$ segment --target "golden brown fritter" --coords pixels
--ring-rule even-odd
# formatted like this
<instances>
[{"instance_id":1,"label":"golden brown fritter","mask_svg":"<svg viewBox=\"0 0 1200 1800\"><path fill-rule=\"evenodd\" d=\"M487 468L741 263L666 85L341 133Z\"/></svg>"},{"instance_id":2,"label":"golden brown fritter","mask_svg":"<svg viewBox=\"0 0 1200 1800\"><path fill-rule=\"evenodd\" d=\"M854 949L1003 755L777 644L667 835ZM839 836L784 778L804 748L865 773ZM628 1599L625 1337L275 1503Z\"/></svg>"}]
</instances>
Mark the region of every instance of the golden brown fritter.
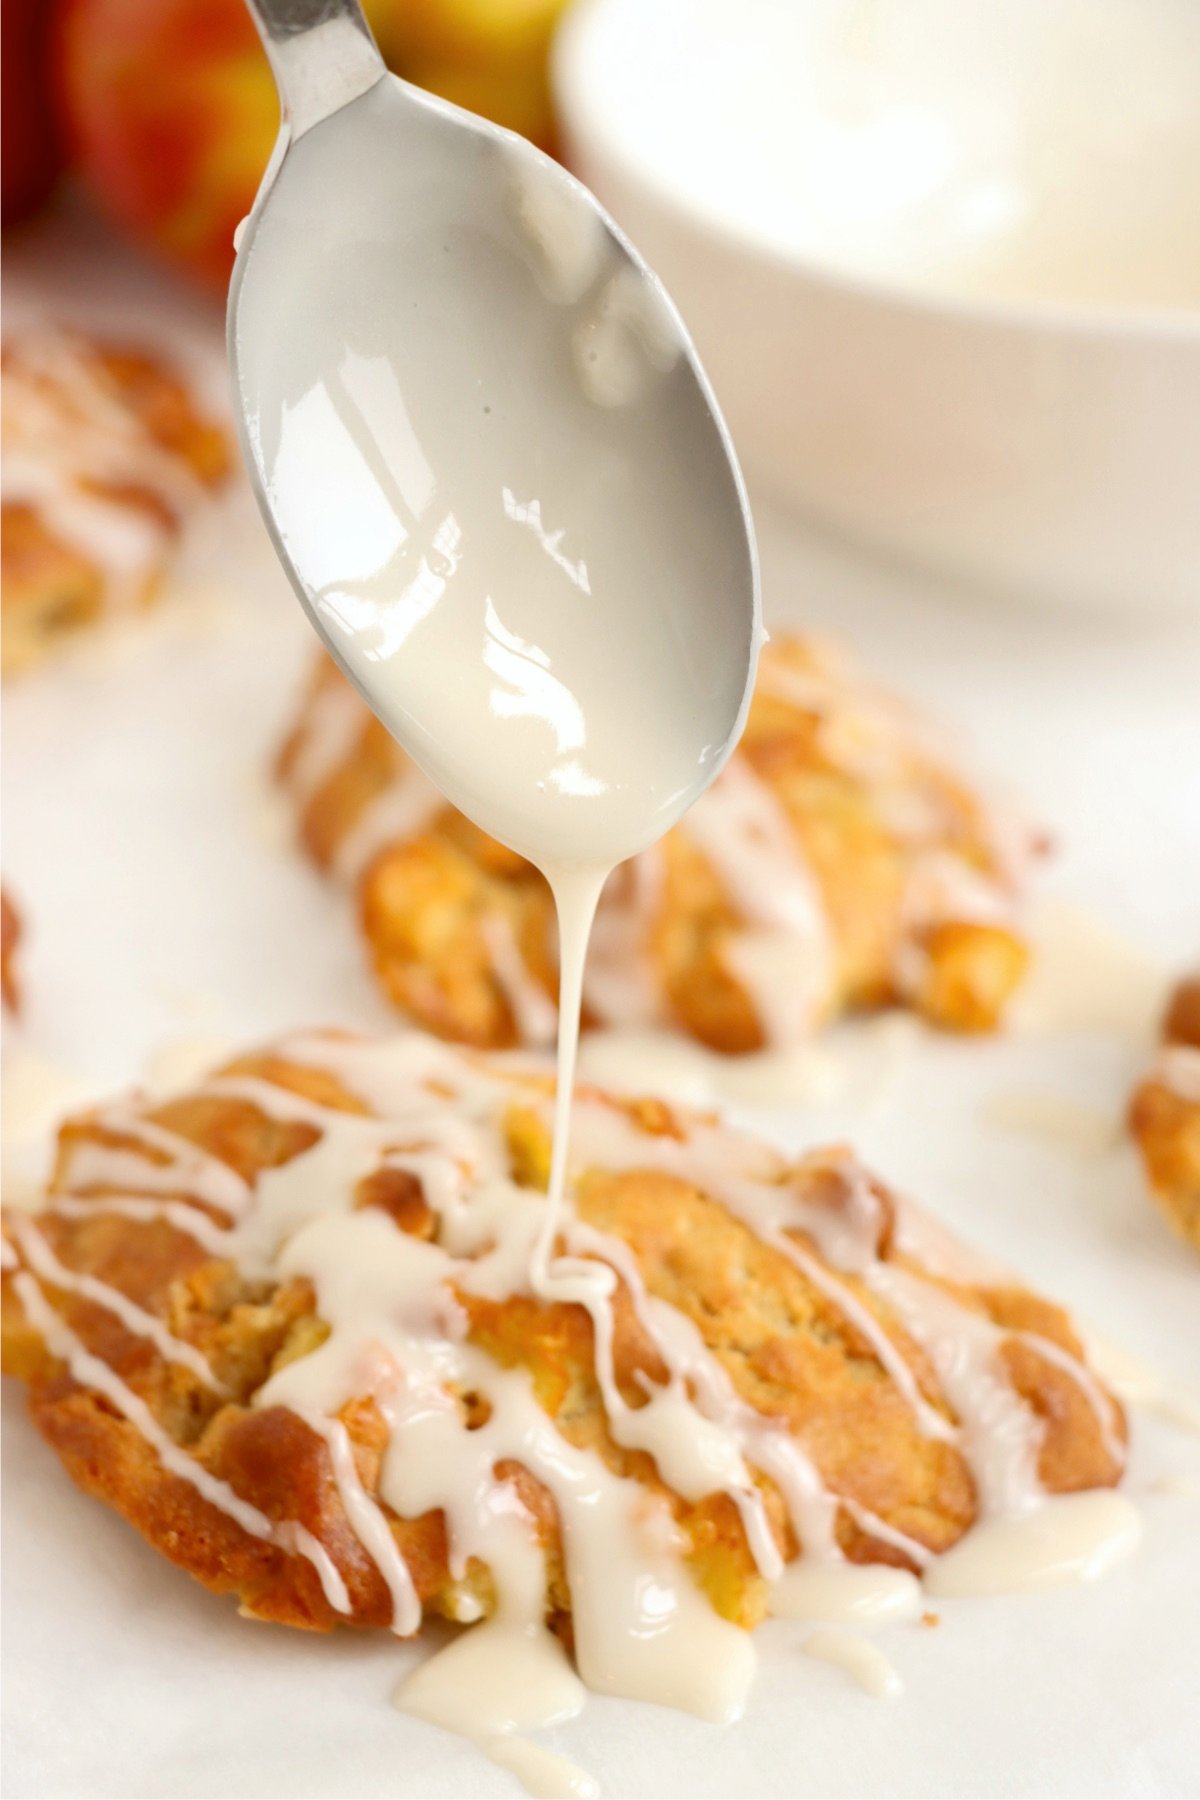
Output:
<instances>
[{"instance_id":1,"label":"golden brown fritter","mask_svg":"<svg viewBox=\"0 0 1200 1800\"><path fill-rule=\"evenodd\" d=\"M20 988L16 968L17 947L23 931L20 916L7 891L0 887L0 996L8 1009L16 1013L20 1005Z\"/></svg>"},{"instance_id":2,"label":"golden brown fritter","mask_svg":"<svg viewBox=\"0 0 1200 1800\"><path fill-rule=\"evenodd\" d=\"M255 1403L271 1375L316 1351L328 1335L309 1278L238 1267L222 1249L223 1211L188 1171L194 1145L250 1185L238 1220L253 1220L265 1180L300 1179L301 1159L346 1123L378 1114L306 1049L279 1047L227 1065L227 1078L164 1102L132 1101L64 1124L43 1212L6 1224L3 1367L29 1383L32 1416L75 1480L124 1515L154 1546L213 1590L236 1593L247 1614L311 1628L388 1625L391 1596L344 1509L325 1439L285 1405ZM620 1168L584 1167L574 1183L574 1217L631 1253L646 1294L684 1316L743 1404L796 1439L837 1501L836 1536L850 1560L905 1565L953 1546L977 1516L976 1486L932 1361L862 1274L834 1271L816 1246L822 1223L867 1222L873 1260L918 1275L995 1331L997 1365L1040 1423L1039 1478L1051 1493L1114 1484L1121 1476L1124 1421L1115 1401L1098 1417L1095 1391L1061 1359L1084 1356L1066 1313L1020 1288L937 1280L896 1243L900 1202L838 1147L788 1161L664 1103L616 1100L584 1089L576 1108L586 1127L618 1127L636 1147ZM467 1288L465 1261L456 1285L467 1341L500 1368L526 1371L538 1404L563 1438L670 1505L697 1581L721 1615L750 1627L762 1617L767 1595L737 1509L725 1491L686 1501L666 1484L649 1454L617 1443L603 1400L590 1313L518 1290L501 1299ZM456 1618L491 1606L489 1571L475 1562L453 1577L443 1511L399 1518L380 1494L388 1425L365 1383L340 1409L360 1483L381 1507L426 1611ZM346 1586L347 1608L333 1607L310 1561L269 1536L255 1535L164 1463L145 1429L102 1386L111 1371L172 1443L274 1524L298 1525L324 1546ZM493 1128L511 1179L527 1198L544 1188L549 1156L548 1081L459 1058L496 1081ZM378 1209L397 1231L436 1245L447 1229L435 1192L411 1170L385 1166L383 1154L352 1188L352 1209ZM618 1262L613 1339L613 1376L626 1406L638 1408L667 1376L661 1352ZM546 1615L569 1637L571 1602L554 1499L518 1458L495 1467L521 1498L546 1552ZM809 1220L782 1242L718 1199L717 1165L733 1150L754 1158L766 1203L782 1192ZM881 1328L943 1433L929 1432L863 1328ZM788 1558L801 1547L773 1480L756 1470L773 1536ZM697 1142L715 1159L712 1182L670 1159ZM487 1398L456 1390L455 1403L468 1428L486 1420ZM123 1317L95 1282L115 1288L142 1313ZM324 1115L289 1116L289 1094L320 1104ZM218 1386L180 1360L178 1345L204 1358ZM64 1324L78 1340L73 1366L63 1343L46 1342ZM160 1325L176 1340L173 1361L152 1335Z\"/></svg>"},{"instance_id":3,"label":"golden brown fritter","mask_svg":"<svg viewBox=\"0 0 1200 1800\"><path fill-rule=\"evenodd\" d=\"M1162 1036L1165 1043L1200 1049L1200 975L1194 975L1180 980L1170 997L1163 1021Z\"/></svg>"},{"instance_id":4,"label":"golden brown fritter","mask_svg":"<svg viewBox=\"0 0 1200 1800\"><path fill-rule=\"evenodd\" d=\"M1152 1069L1133 1095L1129 1116L1130 1128L1140 1149L1151 1191L1174 1230L1200 1251L1200 975L1183 979L1173 992L1163 1023L1163 1047Z\"/></svg>"},{"instance_id":5,"label":"golden brown fritter","mask_svg":"<svg viewBox=\"0 0 1200 1800\"><path fill-rule=\"evenodd\" d=\"M902 1003L949 1030L994 1029L1028 962L1017 914L1023 864L1031 847L958 775L918 721L824 648L798 638L780 638L765 649L749 720L730 772L657 847L615 873L602 899L585 1000L585 1024L667 1023L720 1051L738 1053L793 1039L840 1012ZM387 996L429 1030L478 1047L499 1048L530 1040L529 995L544 1008L557 989L553 901L540 874L442 802L331 665L321 666L279 761L279 776L295 806L302 841L317 865L352 882L375 972ZM767 813L784 845L743 887L760 891L761 917L730 875L759 868L758 822L728 800L735 779ZM775 911L799 949L762 979L772 1018L746 967Z\"/></svg>"},{"instance_id":6,"label":"golden brown fritter","mask_svg":"<svg viewBox=\"0 0 1200 1800\"><path fill-rule=\"evenodd\" d=\"M79 630L112 611L143 606L155 596L182 528L205 492L220 485L232 466L228 434L200 411L180 376L158 357L123 345L92 342L73 333L46 330L15 336L0 355L3 395L4 476L0 515L0 570L3 593L3 670L9 674L31 666Z\"/></svg>"}]
</instances>

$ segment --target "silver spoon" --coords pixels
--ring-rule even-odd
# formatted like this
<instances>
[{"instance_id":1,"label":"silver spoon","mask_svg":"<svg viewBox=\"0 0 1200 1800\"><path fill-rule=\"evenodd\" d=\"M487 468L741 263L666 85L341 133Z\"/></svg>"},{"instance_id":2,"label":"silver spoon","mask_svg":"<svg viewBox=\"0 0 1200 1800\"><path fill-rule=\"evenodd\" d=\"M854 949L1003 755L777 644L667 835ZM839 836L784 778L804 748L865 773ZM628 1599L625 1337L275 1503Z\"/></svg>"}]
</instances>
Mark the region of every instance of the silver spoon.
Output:
<instances>
[{"instance_id":1,"label":"silver spoon","mask_svg":"<svg viewBox=\"0 0 1200 1800\"><path fill-rule=\"evenodd\" d=\"M726 430L683 324L657 281L588 191L526 141L388 75L356 0L247 0L269 52L284 109L280 140L243 231L229 299L229 341L243 446L262 512L293 586L326 645L390 729L448 797L491 832L535 860L616 862L660 836L714 777L741 730L761 632L756 559L745 494Z\"/></svg>"}]
</instances>

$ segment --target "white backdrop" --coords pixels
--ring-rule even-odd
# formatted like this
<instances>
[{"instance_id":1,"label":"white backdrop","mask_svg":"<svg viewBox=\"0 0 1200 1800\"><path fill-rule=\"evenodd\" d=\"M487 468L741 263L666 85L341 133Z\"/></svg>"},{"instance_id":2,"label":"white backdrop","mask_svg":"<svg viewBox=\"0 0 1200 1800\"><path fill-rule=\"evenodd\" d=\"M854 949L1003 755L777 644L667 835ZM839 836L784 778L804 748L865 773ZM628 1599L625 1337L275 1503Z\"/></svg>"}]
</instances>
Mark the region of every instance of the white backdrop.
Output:
<instances>
[{"instance_id":1,"label":"white backdrop","mask_svg":"<svg viewBox=\"0 0 1200 1800\"><path fill-rule=\"evenodd\" d=\"M177 599L146 622L116 632L4 694L4 874L29 916L25 1019L9 1050L44 1056L97 1089L129 1084L166 1040L250 1041L299 1023L385 1027L389 1016L371 988L345 907L287 847L264 775L312 643L243 493L233 501ZM940 1628L897 1627L882 1640L908 1688L900 1701L870 1701L839 1671L803 1658L797 1628L768 1627L748 1721L723 1731L662 1711L599 1699L552 1740L618 1795L1184 1795L1200 1770L1200 1441L1137 1416L1131 1490L1145 1501L1146 1541L1140 1556L1098 1586L1040 1596L939 1605ZM512 1782L462 1744L389 1710L388 1696L414 1653L388 1639L312 1639L246 1623L149 1552L125 1525L75 1492L26 1422L17 1390L4 1406L4 1686L6 1791L16 1800L74 1796L419 1796L512 1793ZM977 759L1022 797L1058 843L1040 889L1128 940L1124 978L1152 995L1164 969L1200 951L1200 626L1153 632L1059 620L930 588L763 510L759 519L768 618L843 634L870 668L968 732ZM839 1034L847 1075L835 1100L771 1113L766 1126L792 1143L849 1135L877 1166L1133 1351L1200 1392L1200 1262L1168 1237L1115 1126L1149 1039L1107 1029L1059 1029L976 1043L865 1025ZM8 322L41 309L172 338L215 389L222 383L219 320L73 227L34 234L6 268ZM1079 1135L1015 1128L1030 1093L1060 1097L1090 1126Z\"/></svg>"}]
</instances>

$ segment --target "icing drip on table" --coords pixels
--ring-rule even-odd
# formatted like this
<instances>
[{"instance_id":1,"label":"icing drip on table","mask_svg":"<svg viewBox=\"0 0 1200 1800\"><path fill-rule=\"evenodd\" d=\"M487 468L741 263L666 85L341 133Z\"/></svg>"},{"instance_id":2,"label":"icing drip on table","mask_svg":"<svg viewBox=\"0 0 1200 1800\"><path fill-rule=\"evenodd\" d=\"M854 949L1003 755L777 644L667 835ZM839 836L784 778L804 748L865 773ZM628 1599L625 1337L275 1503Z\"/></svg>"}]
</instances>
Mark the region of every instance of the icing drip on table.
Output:
<instances>
[{"instance_id":1,"label":"icing drip on table","mask_svg":"<svg viewBox=\"0 0 1200 1800\"><path fill-rule=\"evenodd\" d=\"M852 1632L835 1628L826 1628L811 1634L802 1645L806 1655L842 1668L862 1690L874 1698L893 1698L903 1693L903 1682L897 1671L875 1644Z\"/></svg>"},{"instance_id":2,"label":"icing drip on table","mask_svg":"<svg viewBox=\"0 0 1200 1800\"><path fill-rule=\"evenodd\" d=\"M784 1570L772 1593L771 1610L774 1617L813 1621L843 1622L872 1626L913 1621L920 1615L922 1604L920 1581L910 1572L880 1564L860 1565L831 1561L817 1561L805 1555Z\"/></svg>"},{"instance_id":3,"label":"icing drip on table","mask_svg":"<svg viewBox=\"0 0 1200 1800\"><path fill-rule=\"evenodd\" d=\"M1134 1552L1141 1539L1141 1517L1133 1502L1119 1493L1101 1490L1057 1496L1052 1506L1034 1506L1021 1513L984 1520L946 1554L936 1560L926 1575L926 1589L935 1596L999 1594L1042 1590L1103 1575Z\"/></svg>"},{"instance_id":4,"label":"icing drip on table","mask_svg":"<svg viewBox=\"0 0 1200 1800\"><path fill-rule=\"evenodd\" d=\"M1043 900L1033 917L1032 930L1035 953L1030 977L1013 1004L1012 1023L1020 1031L1031 1035L1104 1032L1142 1040L1154 1035L1169 985L1165 970L1135 944L1086 911L1062 902Z\"/></svg>"}]
</instances>

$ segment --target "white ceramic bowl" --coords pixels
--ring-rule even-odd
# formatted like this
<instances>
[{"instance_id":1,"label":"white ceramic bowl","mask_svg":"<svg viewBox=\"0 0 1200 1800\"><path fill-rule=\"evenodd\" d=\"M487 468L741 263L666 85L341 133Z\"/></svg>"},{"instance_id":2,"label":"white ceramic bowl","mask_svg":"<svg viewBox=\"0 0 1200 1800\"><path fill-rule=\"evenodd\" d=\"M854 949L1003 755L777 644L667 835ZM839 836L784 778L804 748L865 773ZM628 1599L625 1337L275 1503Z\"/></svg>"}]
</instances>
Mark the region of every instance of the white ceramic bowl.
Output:
<instances>
[{"instance_id":1,"label":"white ceramic bowl","mask_svg":"<svg viewBox=\"0 0 1200 1800\"><path fill-rule=\"evenodd\" d=\"M555 81L570 159L661 274L692 329L750 475L857 535L986 587L1113 610L1200 608L1200 0L585 0L567 17L556 47Z\"/></svg>"}]
</instances>

